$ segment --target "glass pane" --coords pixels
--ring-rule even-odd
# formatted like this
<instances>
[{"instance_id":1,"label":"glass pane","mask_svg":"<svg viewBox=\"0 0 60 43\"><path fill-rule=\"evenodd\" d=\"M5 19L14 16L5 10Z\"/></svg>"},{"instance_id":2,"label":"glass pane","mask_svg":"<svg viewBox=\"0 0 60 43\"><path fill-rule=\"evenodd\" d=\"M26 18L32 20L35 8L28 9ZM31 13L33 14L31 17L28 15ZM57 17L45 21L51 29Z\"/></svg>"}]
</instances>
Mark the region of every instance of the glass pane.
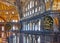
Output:
<instances>
[{"instance_id":1,"label":"glass pane","mask_svg":"<svg viewBox=\"0 0 60 43\"><path fill-rule=\"evenodd\" d=\"M36 7L38 3L37 2L36 0L35 3Z\"/></svg>"},{"instance_id":2,"label":"glass pane","mask_svg":"<svg viewBox=\"0 0 60 43\"><path fill-rule=\"evenodd\" d=\"M37 12L37 10L39 9L35 8L35 12Z\"/></svg>"},{"instance_id":3,"label":"glass pane","mask_svg":"<svg viewBox=\"0 0 60 43\"><path fill-rule=\"evenodd\" d=\"M40 19L38 25L39 23L39 29L38 29L40 32L41 28L41 21Z\"/></svg>"},{"instance_id":4,"label":"glass pane","mask_svg":"<svg viewBox=\"0 0 60 43\"><path fill-rule=\"evenodd\" d=\"M42 43L40 42L41 40L40 35L38 38L38 43Z\"/></svg>"}]
</instances>

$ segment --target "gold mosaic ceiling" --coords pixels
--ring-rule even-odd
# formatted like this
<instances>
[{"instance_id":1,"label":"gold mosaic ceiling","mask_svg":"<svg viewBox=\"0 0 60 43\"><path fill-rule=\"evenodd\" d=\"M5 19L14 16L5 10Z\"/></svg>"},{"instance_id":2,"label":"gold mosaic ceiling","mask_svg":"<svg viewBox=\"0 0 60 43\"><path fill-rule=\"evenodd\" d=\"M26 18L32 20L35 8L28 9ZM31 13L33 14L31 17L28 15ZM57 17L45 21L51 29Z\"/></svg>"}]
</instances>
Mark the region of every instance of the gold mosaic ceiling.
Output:
<instances>
[{"instance_id":1,"label":"gold mosaic ceiling","mask_svg":"<svg viewBox=\"0 0 60 43\"><path fill-rule=\"evenodd\" d=\"M19 20L19 14L15 6L13 5L12 5L4 0L1 1L1 0L0 1L0 19L1 21L10 22L13 20ZM12 0L12 2L13 2L13 1Z\"/></svg>"}]
</instances>

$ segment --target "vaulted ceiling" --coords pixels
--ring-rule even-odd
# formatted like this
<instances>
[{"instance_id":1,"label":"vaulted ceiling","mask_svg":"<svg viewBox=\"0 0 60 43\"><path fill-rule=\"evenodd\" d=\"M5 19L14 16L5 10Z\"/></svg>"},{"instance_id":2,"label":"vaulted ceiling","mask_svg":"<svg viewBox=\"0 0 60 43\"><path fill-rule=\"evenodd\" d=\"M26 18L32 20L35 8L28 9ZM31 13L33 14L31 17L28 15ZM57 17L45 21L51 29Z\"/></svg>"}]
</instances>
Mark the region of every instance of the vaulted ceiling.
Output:
<instances>
[{"instance_id":1,"label":"vaulted ceiling","mask_svg":"<svg viewBox=\"0 0 60 43\"><path fill-rule=\"evenodd\" d=\"M19 14L17 9L15 8L17 7L7 2L8 0L0 0L0 21L11 22L13 20L19 20ZM13 3L15 1L13 0L9 0L9 1Z\"/></svg>"},{"instance_id":2,"label":"vaulted ceiling","mask_svg":"<svg viewBox=\"0 0 60 43\"><path fill-rule=\"evenodd\" d=\"M19 17L18 8L17 10L15 5L14 5L16 1L17 0L0 0L0 20L3 21L9 22L13 20L19 20L20 19ZM22 5L19 6L24 7L24 5L30 0L20 0L20 4Z\"/></svg>"}]
</instances>

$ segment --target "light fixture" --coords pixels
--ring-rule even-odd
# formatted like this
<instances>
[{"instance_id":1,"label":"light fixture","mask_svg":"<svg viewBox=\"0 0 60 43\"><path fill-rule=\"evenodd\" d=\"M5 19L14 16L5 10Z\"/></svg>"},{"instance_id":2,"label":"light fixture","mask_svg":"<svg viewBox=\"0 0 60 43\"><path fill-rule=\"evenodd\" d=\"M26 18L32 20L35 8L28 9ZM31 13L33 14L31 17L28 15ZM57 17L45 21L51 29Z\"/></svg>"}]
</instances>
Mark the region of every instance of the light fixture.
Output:
<instances>
[{"instance_id":1,"label":"light fixture","mask_svg":"<svg viewBox=\"0 0 60 43\"><path fill-rule=\"evenodd\" d=\"M14 11L11 13L14 14Z\"/></svg>"},{"instance_id":2,"label":"light fixture","mask_svg":"<svg viewBox=\"0 0 60 43\"><path fill-rule=\"evenodd\" d=\"M5 13L8 14L8 12Z\"/></svg>"}]
</instances>

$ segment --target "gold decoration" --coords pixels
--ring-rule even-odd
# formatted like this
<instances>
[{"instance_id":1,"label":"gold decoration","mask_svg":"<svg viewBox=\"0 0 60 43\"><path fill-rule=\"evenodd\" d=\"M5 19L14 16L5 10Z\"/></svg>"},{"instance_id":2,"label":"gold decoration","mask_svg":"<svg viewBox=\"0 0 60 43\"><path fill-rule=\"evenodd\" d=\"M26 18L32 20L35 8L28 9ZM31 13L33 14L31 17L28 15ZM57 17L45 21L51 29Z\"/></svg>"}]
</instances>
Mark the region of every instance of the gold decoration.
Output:
<instances>
[{"instance_id":1,"label":"gold decoration","mask_svg":"<svg viewBox=\"0 0 60 43\"><path fill-rule=\"evenodd\" d=\"M5 26L5 28L8 32L10 30L12 26L11 25L10 23L6 23Z\"/></svg>"}]
</instances>

